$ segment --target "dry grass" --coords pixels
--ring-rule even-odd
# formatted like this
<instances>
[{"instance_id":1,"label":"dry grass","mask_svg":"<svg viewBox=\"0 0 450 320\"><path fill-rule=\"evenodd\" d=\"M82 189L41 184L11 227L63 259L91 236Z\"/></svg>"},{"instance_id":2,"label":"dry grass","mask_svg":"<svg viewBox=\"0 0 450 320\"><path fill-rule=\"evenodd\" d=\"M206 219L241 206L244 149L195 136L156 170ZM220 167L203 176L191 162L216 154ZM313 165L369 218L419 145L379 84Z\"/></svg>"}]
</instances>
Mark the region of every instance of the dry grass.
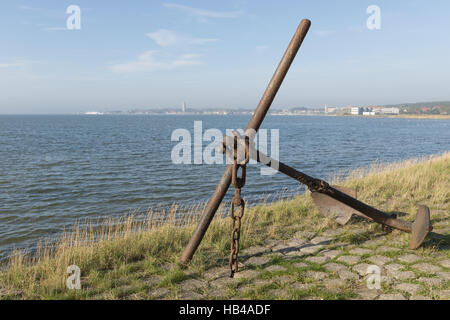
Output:
<instances>
[{"instance_id":1,"label":"dry grass","mask_svg":"<svg viewBox=\"0 0 450 320\"><path fill-rule=\"evenodd\" d=\"M87 228L78 227L67 233L53 246L43 243L33 255L23 251L14 251L7 264L7 270L0 273L0 298L46 299L59 298L72 298L81 299L94 298L99 295L120 298L120 288L126 284L134 288L136 292L145 291L145 279L155 275L164 276L166 285L182 280L185 275L176 268L167 271L167 264L175 264L193 231L204 203L196 207L186 208L174 206L164 212L149 211L147 219L137 220L132 216L117 220L107 220L100 223L101 227L94 227L98 222ZM412 219L417 203L424 203L432 209L448 212L450 204L450 152L443 155L391 164L375 164L368 168L355 170L344 180L336 178L332 180L358 190L358 197L368 203L390 211L407 211L405 219ZM242 248L261 243L268 237L284 239L290 237L295 231L302 230L320 231L335 226L333 219L323 217L314 207L308 194L271 203L262 203L247 210L243 222L241 242ZM221 206L190 266L191 272L198 273L213 266L225 264L223 260L228 256L230 232L230 221L223 218L226 208ZM85 290L75 291L66 289L67 268L70 264L80 266Z\"/></svg>"},{"instance_id":2,"label":"dry grass","mask_svg":"<svg viewBox=\"0 0 450 320\"><path fill-rule=\"evenodd\" d=\"M413 159L401 162L386 164L376 163L367 168L361 168L353 171L346 178L344 184L358 190L358 196L362 201L366 201L375 206L381 206L386 210L406 210L411 213L413 213L418 204L425 204L432 209L441 210L448 209L450 201L450 153L448 152L442 155L431 156L419 159Z\"/></svg>"}]
</instances>

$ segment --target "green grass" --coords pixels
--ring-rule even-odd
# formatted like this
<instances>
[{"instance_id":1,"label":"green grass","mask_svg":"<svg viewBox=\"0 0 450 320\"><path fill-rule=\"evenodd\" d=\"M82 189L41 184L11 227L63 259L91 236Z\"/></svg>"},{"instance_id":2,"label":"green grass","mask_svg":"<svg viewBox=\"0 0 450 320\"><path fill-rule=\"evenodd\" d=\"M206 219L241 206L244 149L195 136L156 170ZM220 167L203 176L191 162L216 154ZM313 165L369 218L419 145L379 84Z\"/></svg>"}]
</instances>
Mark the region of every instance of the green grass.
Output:
<instances>
[{"instance_id":1,"label":"green grass","mask_svg":"<svg viewBox=\"0 0 450 320\"><path fill-rule=\"evenodd\" d=\"M176 298L179 291L178 284L188 278L200 278L204 271L214 267L227 265L231 224L229 219L221 218L227 208L222 206L212 223L188 269L183 270L177 266L177 262L193 231L203 204L191 209L174 206L169 212L160 213L151 210L146 221L136 221L131 217L117 221L105 220L101 228L75 228L72 232L68 232L51 248L43 244L35 255L31 256L28 252L15 251L7 262L5 271L0 272L0 299L150 299L149 290L156 287L170 289L169 297ZM385 165L379 164L356 170L344 180L334 177L333 182L357 189L359 199L388 212L402 212L401 218L413 221L418 204L426 204L432 210L432 220L442 227L448 226L450 206L450 153L438 156ZM339 228L332 218L321 215L314 206L309 194L270 203L261 203L254 207L248 208L242 222L241 249L262 244L268 239L288 240L299 230L321 233L331 228ZM337 240L358 244L370 239L382 231L378 224L357 221L344 227L344 231ZM335 293L320 289L312 291L292 291L287 298L296 298L314 295L326 299L341 299L355 297L351 290ZM274 275L289 275L303 280L303 269L293 270L292 263L303 261L306 257L288 262L276 256L269 264L279 264L287 267L287 271L261 274L263 279L272 279ZM66 270L69 265L78 265L81 270L83 291L67 290L65 283L67 277ZM237 293L244 298L270 298L269 290L279 288L276 284L251 289ZM427 241L426 246L415 253L429 258L443 242L450 246L447 229L447 238ZM410 235L395 231L386 238L407 243ZM327 272L322 266L309 263L308 270ZM146 280L156 276L161 278L158 284L146 284ZM181 211L188 213L182 222L174 218ZM166 218L166 223L154 222L159 213ZM389 252L381 254L395 258L403 252ZM245 187L243 193L245 199Z\"/></svg>"}]
</instances>

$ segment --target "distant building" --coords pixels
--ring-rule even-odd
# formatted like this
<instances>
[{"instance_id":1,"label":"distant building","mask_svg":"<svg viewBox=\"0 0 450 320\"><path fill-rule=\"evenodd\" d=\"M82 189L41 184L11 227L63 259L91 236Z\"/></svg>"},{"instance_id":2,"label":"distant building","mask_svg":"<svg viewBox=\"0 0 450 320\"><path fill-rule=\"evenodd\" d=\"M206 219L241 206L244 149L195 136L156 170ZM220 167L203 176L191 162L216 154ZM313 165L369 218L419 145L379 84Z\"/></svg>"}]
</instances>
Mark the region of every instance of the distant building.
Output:
<instances>
[{"instance_id":1,"label":"distant building","mask_svg":"<svg viewBox=\"0 0 450 320\"><path fill-rule=\"evenodd\" d=\"M184 101L183 100L182 107L182 113L185 113L186 111L186 105Z\"/></svg>"},{"instance_id":2,"label":"distant building","mask_svg":"<svg viewBox=\"0 0 450 320\"><path fill-rule=\"evenodd\" d=\"M354 115L361 115L362 113L362 108L358 107L352 107L351 110L351 114Z\"/></svg>"},{"instance_id":3,"label":"distant building","mask_svg":"<svg viewBox=\"0 0 450 320\"><path fill-rule=\"evenodd\" d=\"M103 113L102 112L98 112L93 111L89 112L86 112L83 114L88 115L103 115Z\"/></svg>"},{"instance_id":4,"label":"distant building","mask_svg":"<svg viewBox=\"0 0 450 320\"><path fill-rule=\"evenodd\" d=\"M325 109L325 114L334 113L338 110L337 109L336 107L328 107L326 104Z\"/></svg>"},{"instance_id":5,"label":"distant building","mask_svg":"<svg viewBox=\"0 0 450 320\"><path fill-rule=\"evenodd\" d=\"M393 107L391 108L385 108L381 109L381 113L383 114L392 115L399 115L400 111L400 109L398 108Z\"/></svg>"}]
</instances>

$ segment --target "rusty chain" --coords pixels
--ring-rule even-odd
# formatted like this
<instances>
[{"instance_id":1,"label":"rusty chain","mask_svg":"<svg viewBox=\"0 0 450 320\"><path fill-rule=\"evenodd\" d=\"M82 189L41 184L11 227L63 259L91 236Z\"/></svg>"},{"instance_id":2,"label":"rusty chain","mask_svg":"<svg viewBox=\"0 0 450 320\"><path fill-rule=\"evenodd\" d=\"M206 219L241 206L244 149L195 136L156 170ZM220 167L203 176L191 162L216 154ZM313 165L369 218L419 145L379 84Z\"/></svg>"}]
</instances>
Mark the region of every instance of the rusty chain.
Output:
<instances>
[{"instance_id":1,"label":"rusty chain","mask_svg":"<svg viewBox=\"0 0 450 320\"><path fill-rule=\"evenodd\" d=\"M229 264L230 270L231 272L230 277L234 277L234 275L238 270L238 261L239 245L241 224L241 220L244 214L245 207L245 203L241 195L241 189L244 187L246 179L246 166L249 161L249 138L245 135L245 156L244 163L238 163L238 137L234 135L233 160L232 181L235 191L233 198L231 202L229 214L232 219L232 225L231 242ZM239 212L236 216L235 209L241 207ZM239 169L241 169L241 176L237 177Z\"/></svg>"}]
</instances>

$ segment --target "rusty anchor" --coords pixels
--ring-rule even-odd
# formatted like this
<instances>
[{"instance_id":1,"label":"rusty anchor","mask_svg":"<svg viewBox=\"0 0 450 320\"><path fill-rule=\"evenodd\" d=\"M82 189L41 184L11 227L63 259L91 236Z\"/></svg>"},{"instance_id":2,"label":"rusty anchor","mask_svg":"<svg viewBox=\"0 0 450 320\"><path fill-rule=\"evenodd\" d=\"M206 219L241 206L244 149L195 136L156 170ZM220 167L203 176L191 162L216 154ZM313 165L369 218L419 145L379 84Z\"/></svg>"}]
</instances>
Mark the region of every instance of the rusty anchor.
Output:
<instances>
[{"instance_id":1,"label":"rusty anchor","mask_svg":"<svg viewBox=\"0 0 450 320\"><path fill-rule=\"evenodd\" d=\"M257 161L273 168L306 185L312 193L313 200L320 211L336 215L337 221L341 224L346 224L353 214L378 222L387 228L391 228L411 233L410 249L418 249L432 228L430 220L430 209L425 206L419 206L416 218L413 223L404 221L370 206L356 199L356 191L347 188L336 186L331 186L326 182L309 176L265 155L253 148L252 142L280 87L311 25L310 20L304 19L299 25L283 57L265 91L247 127L243 137L237 139L238 144L250 143L250 156ZM236 165L229 164L204 210L201 218L180 259L180 266L186 266L192 258L207 230L235 175ZM227 146L235 146L235 137L225 136L221 151L227 153ZM241 150L249 147L242 145ZM233 262L238 261L233 258Z\"/></svg>"}]
</instances>

